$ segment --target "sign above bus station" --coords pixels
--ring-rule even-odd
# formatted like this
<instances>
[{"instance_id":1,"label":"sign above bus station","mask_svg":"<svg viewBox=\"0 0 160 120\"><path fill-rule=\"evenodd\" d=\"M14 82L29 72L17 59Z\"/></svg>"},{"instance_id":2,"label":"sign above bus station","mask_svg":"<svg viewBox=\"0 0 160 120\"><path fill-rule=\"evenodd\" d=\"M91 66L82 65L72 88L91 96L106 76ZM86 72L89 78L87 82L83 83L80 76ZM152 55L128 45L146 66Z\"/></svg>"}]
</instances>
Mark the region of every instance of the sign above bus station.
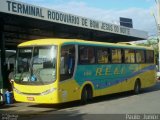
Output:
<instances>
[{"instance_id":1,"label":"sign above bus station","mask_svg":"<svg viewBox=\"0 0 160 120\"><path fill-rule=\"evenodd\" d=\"M100 31L117 34L128 36L137 37L142 39L146 39L148 37L147 32L142 31L130 28L117 25L103 22L101 21L94 20L87 18L79 16L66 13L58 11L45 8L28 4L21 2L13 0L1 0L0 3L0 12L12 14L22 16L39 19L52 22L68 25L85 28L95 30Z\"/></svg>"}]
</instances>

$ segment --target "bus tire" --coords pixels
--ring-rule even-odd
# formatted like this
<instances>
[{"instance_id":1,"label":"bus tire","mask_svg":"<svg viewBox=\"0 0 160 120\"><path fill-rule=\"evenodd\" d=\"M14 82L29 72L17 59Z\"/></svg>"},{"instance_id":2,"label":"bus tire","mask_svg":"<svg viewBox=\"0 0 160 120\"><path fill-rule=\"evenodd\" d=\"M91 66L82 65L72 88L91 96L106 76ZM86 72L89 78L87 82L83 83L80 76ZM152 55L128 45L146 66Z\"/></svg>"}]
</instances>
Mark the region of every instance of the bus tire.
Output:
<instances>
[{"instance_id":1,"label":"bus tire","mask_svg":"<svg viewBox=\"0 0 160 120\"><path fill-rule=\"evenodd\" d=\"M136 81L134 87L134 94L139 94L141 90L141 84L139 79L137 80Z\"/></svg>"},{"instance_id":2,"label":"bus tire","mask_svg":"<svg viewBox=\"0 0 160 120\"><path fill-rule=\"evenodd\" d=\"M93 97L92 88L90 85L86 85L83 89L82 91L81 98L81 103L84 104L88 103L88 100L89 102L92 98Z\"/></svg>"}]
</instances>

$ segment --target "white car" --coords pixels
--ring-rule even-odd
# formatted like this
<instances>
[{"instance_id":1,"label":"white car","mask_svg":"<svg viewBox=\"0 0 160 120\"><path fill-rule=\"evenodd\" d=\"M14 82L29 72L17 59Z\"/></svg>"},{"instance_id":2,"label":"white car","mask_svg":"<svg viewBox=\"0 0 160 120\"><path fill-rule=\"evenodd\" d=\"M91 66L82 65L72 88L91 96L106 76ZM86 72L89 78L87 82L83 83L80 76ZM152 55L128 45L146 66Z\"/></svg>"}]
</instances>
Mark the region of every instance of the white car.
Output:
<instances>
[{"instance_id":1,"label":"white car","mask_svg":"<svg viewBox=\"0 0 160 120\"><path fill-rule=\"evenodd\" d=\"M157 72L157 80L160 80L160 72Z\"/></svg>"}]
</instances>

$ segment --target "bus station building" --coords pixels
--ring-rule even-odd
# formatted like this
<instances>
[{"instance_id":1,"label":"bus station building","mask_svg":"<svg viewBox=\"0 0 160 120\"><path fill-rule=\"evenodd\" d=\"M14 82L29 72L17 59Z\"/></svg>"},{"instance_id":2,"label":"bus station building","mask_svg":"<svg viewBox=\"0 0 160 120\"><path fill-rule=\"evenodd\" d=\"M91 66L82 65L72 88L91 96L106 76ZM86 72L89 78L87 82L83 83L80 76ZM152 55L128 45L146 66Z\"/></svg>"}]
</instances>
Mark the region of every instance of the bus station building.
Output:
<instances>
[{"instance_id":1,"label":"bus station building","mask_svg":"<svg viewBox=\"0 0 160 120\"><path fill-rule=\"evenodd\" d=\"M7 78L5 75L7 69L6 66L6 50L15 50L18 44L23 42L35 39L48 38L55 38L80 39L92 41L111 42L115 43L120 42L125 42L141 40L147 39L147 32L114 24L107 23L102 21L95 20L84 17L71 14L58 11L51 9L41 7L13 0L1 0L0 3L0 44L1 52L0 63L1 65L0 70L1 74L0 79L0 90L5 89L5 82Z\"/></svg>"}]
</instances>

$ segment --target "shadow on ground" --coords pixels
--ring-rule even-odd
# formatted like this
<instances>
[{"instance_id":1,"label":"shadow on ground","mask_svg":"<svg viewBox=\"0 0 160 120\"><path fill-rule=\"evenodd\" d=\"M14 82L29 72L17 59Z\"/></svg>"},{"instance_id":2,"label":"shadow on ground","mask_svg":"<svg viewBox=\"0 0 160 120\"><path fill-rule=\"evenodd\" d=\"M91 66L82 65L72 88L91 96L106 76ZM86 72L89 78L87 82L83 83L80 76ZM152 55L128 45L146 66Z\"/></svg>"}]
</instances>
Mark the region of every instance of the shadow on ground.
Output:
<instances>
[{"instance_id":1,"label":"shadow on ground","mask_svg":"<svg viewBox=\"0 0 160 120\"><path fill-rule=\"evenodd\" d=\"M88 104L93 104L99 102L105 101L109 101L117 99L119 99L127 97L134 95L132 91L129 92L117 93L116 94L106 95L94 98L93 100L88 102ZM75 101L73 102L66 103L60 104L55 104L57 105L53 104L41 104L31 105L28 107L33 107L48 108L55 108L53 109L58 110L62 109L75 107L80 106L81 106L83 105L79 102L81 101ZM140 94L146 94L150 92L159 91L160 91L160 82L156 82L158 83L154 86L149 88L143 89L142 90Z\"/></svg>"},{"instance_id":2,"label":"shadow on ground","mask_svg":"<svg viewBox=\"0 0 160 120\"><path fill-rule=\"evenodd\" d=\"M24 104L19 104L20 106L14 104L10 105L8 105L0 106L0 114L5 113L9 113L18 114L21 116L19 117L25 119L31 118L30 120L33 118L40 117L38 119L38 120L42 120L45 119L45 116L47 116L47 120L50 119L54 119L55 116L55 119L63 119L68 120L70 118L78 120L81 120L82 116L83 117L85 116L83 114L77 115L79 112L75 110L71 112L65 110L67 107L67 109L70 108L85 106L86 105L82 105L79 101L74 101L76 102L72 102L61 104L33 104L27 104L27 108L25 112L21 111L23 112L16 111L16 107L21 107ZM88 103L88 104L92 104L105 101L110 101L123 98L132 96L134 94L131 92L122 92L124 93L120 93L108 95L103 96L94 98L93 100ZM157 84L151 88L143 89L140 95L141 95L156 91L160 91L160 82L157 82ZM9 108L14 108L12 107L15 107L14 111L13 109L12 110ZM38 109L43 109L43 108L45 109L41 111ZM44 116L42 117L39 116Z\"/></svg>"}]
</instances>

